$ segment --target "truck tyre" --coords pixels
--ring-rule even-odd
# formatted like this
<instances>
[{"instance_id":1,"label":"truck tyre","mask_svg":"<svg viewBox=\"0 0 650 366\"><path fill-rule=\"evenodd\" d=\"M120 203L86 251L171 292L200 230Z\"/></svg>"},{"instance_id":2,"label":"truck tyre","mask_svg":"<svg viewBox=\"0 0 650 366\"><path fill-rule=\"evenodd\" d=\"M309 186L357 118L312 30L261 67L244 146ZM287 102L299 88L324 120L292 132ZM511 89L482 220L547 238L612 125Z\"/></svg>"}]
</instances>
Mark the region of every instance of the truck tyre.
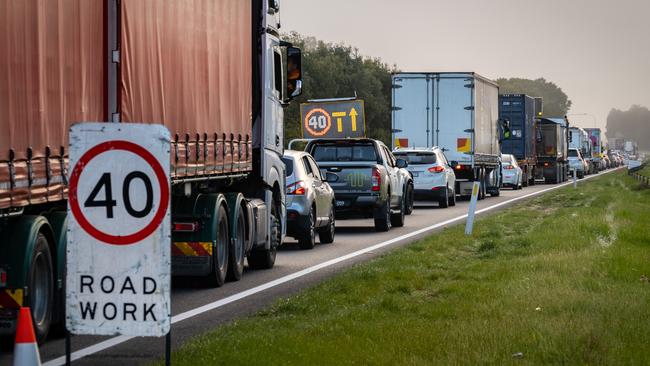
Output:
<instances>
[{"instance_id":1,"label":"truck tyre","mask_svg":"<svg viewBox=\"0 0 650 366\"><path fill-rule=\"evenodd\" d=\"M578 180L579 179L583 179L585 176L585 172L583 171L581 171L577 173Z\"/></svg>"},{"instance_id":2,"label":"truck tyre","mask_svg":"<svg viewBox=\"0 0 650 366\"><path fill-rule=\"evenodd\" d=\"M391 226L396 227L402 227L404 226L405 218L405 214L407 202L406 197L406 193L405 191L401 201L399 212L395 214L391 214Z\"/></svg>"},{"instance_id":3,"label":"truck tyre","mask_svg":"<svg viewBox=\"0 0 650 366\"><path fill-rule=\"evenodd\" d=\"M374 224L376 231L381 232L386 232L390 230L391 224L390 206L389 201L390 203L390 198L388 198L388 201L383 204L378 210L379 211L375 213ZM389 196L390 197L390 193Z\"/></svg>"},{"instance_id":4,"label":"truck tyre","mask_svg":"<svg viewBox=\"0 0 650 366\"><path fill-rule=\"evenodd\" d=\"M441 208L447 208L449 205L449 201L450 197L449 196L449 189L448 185L445 189L444 195L441 196L438 201L440 209Z\"/></svg>"},{"instance_id":5,"label":"truck tyre","mask_svg":"<svg viewBox=\"0 0 650 366\"><path fill-rule=\"evenodd\" d=\"M243 210L240 209L237 216L236 223L236 228L234 233L236 236L232 238L231 242L232 244L229 253L229 261L227 279L229 281L239 281L242 277L245 261L245 242L246 224Z\"/></svg>"},{"instance_id":6,"label":"truck tyre","mask_svg":"<svg viewBox=\"0 0 650 366\"><path fill-rule=\"evenodd\" d=\"M414 209L414 190L413 183L409 182L406 189L407 205L406 204L405 214L408 215L412 214L412 213Z\"/></svg>"},{"instance_id":7,"label":"truck tyre","mask_svg":"<svg viewBox=\"0 0 650 366\"><path fill-rule=\"evenodd\" d=\"M335 212L334 208L335 204L333 201L332 204L329 215L329 222L327 226L319 231L319 240L321 244L329 244L334 242L335 234Z\"/></svg>"},{"instance_id":8,"label":"truck tyre","mask_svg":"<svg viewBox=\"0 0 650 366\"><path fill-rule=\"evenodd\" d=\"M270 248L266 250L266 248L253 251L247 257L249 266L253 269L269 269L273 267L276 259L277 251L281 241L281 225L280 216L277 209L277 205L274 198L271 205L271 234L270 232L271 239Z\"/></svg>"},{"instance_id":9,"label":"truck tyre","mask_svg":"<svg viewBox=\"0 0 650 366\"><path fill-rule=\"evenodd\" d=\"M229 258L230 240L228 216L225 208L222 204L218 209L216 218L217 224L216 245L212 254L212 264L211 273L206 277L207 284L211 287L221 287L225 282L228 271Z\"/></svg>"},{"instance_id":10,"label":"truck tyre","mask_svg":"<svg viewBox=\"0 0 650 366\"><path fill-rule=\"evenodd\" d=\"M486 191L484 174L484 170L480 168L479 172L478 181L480 182L479 193L477 199L481 200L485 199L486 195Z\"/></svg>"},{"instance_id":11,"label":"truck tyre","mask_svg":"<svg viewBox=\"0 0 650 366\"><path fill-rule=\"evenodd\" d=\"M528 169L529 168L525 167L522 179L522 187L528 187L529 183L529 178L530 180L528 173Z\"/></svg>"},{"instance_id":12,"label":"truck tyre","mask_svg":"<svg viewBox=\"0 0 650 366\"><path fill-rule=\"evenodd\" d=\"M315 246L316 234L316 230L315 226L316 224L315 209L313 206L310 210L307 220L307 227L303 228L304 231L299 239L299 245L301 249L313 249Z\"/></svg>"},{"instance_id":13,"label":"truck tyre","mask_svg":"<svg viewBox=\"0 0 650 366\"><path fill-rule=\"evenodd\" d=\"M451 206L455 206L456 204L456 195L455 188L454 191L453 189L449 198L448 205Z\"/></svg>"},{"instance_id":14,"label":"truck tyre","mask_svg":"<svg viewBox=\"0 0 650 366\"><path fill-rule=\"evenodd\" d=\"M47 238L43 233L39 233L36 239L32 255L27 284L29 289L25 305L30 307L35 335L39 344L43 343L47 337L51 324L52 320L54 296L53 297L54 286L52 258Z\"/></svg>"}]
</instances>

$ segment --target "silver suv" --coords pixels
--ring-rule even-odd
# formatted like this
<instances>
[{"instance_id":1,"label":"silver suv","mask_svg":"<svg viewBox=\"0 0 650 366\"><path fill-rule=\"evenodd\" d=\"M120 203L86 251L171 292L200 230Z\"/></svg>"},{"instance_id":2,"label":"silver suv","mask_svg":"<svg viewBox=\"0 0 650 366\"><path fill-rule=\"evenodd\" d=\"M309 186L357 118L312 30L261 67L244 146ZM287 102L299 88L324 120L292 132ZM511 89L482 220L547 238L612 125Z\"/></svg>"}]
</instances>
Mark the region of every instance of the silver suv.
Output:
<instances>
[{"instance_id":1,"label":"silver suv","mask_svg":"<svg viewBox=\"0 0 650 366\"><path fill-rule=\"evenodd\" d=\"M306 249L312 249L315 245L315 236L318 231L320 244L333 243L335 234L334 192L322 175L316 163L310 154L300 151L285 150L283 159L286 169L286 178L287 234L297 239L301 248ZM336 180L336 175L331 178Z\"/></svg>"}]
</instances>

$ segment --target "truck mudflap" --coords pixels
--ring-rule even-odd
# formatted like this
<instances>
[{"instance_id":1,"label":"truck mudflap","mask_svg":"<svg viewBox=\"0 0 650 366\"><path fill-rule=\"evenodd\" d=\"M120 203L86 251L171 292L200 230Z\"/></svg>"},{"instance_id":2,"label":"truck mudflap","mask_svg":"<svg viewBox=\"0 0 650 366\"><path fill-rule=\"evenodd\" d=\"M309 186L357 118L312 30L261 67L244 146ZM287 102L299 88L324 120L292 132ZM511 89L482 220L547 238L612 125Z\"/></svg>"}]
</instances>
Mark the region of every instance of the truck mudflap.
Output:
<instances>
[{"instance_id":1,"label":"truck mudflap","mask_svg":"<svg viewBox=\"0 0 650 366\"><path fill-rule=\"evenodd\" d=\"M12 335L15 331L16 319L19 308L23 305L24 300L23 293L23 289L8 289L0 289L0 335Z\"/></svg>"},{"instance_id":2,"label":"truck mudflap","mask_svg":"<svg viewBox=\"0 0 650 366\"><path fill-rule=\"evenodd\" d=\"M213 246L211 242L172 242L172 255L173 259L172 264L172 272L176 275L191 275L206 274L210 272L211 258L213 251Z\"/></svg>"}]
</instances>

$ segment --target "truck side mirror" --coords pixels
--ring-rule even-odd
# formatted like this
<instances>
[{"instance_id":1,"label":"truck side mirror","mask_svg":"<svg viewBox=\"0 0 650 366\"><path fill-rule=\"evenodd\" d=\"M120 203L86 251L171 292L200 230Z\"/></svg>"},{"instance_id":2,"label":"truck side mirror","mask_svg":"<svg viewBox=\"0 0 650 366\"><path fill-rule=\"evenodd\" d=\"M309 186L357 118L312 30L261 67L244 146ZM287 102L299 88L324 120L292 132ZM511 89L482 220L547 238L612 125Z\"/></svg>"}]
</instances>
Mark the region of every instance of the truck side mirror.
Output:
<instances>
[{"instance_id":1,"label":"truck side mirror","mask_svg":"<svg viewBox=\"0 0 650 366\"><path fill-rule=\"evenodd\" d=\"M289 46L287 49L287 89L290 100L302 94L302 71L301 52L300 48Z\"/></svg>"},{"instance_id":2,"label":"truck side mirror","mask_svg":"<svg viewBox=\"0 0 650 366\"><path fill-rule=\"evenodd\" d=\"M506 140L511 138L510 124L510 120L506 118L505 119L501 119L500 122L501 128L503 132L503 136Z\"/></svg>"},{"instance_id":3,"label":"truck side mirror","mask_svg":"<svg viewBox=\"0 0 650 366\"><path fill-rule=\"evenodd\" d=\"M407 168L408 166L408 162L405 160L401 158L397 158L396 161L396 166L399 168Z\"/></svg>"}]
</instances>

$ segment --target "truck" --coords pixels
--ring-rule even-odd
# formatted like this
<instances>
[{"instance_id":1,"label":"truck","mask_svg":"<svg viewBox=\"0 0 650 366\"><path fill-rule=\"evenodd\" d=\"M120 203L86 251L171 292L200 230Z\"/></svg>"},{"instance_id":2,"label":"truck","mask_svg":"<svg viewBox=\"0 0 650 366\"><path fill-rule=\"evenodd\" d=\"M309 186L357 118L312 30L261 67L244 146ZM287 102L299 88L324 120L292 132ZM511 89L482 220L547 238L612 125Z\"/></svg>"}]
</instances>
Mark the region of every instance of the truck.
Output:
<instances>
[{"instance_id":1,"label":"truck","mask_svg":"<svg viewBox=\"0 0 650 366\"><path fill-rule=\"evenodd\" d=\"M603 145L601 129L593 127L595 128L583 128L588 134L591 142L592 150L592 162L597 166L597 172L604 170L603 157Z\"/></svg>"},{"instance_id":2,"label":"truck","mask_svg":"<svg viewBox=\"0 0 650 366\"><path fill-rule=\"evenodd\" d=\"M627 155L631 156L636 157L638 148L638 146L636 142L631 140L625 140L624 147L624 151Z\"/></svg>"},{"instance_id":3,"label":"truck","mask_svg":"<svg viewBox=\"0 0 650 366\"><path fill-rule=\"evenodd\" d=\"M316 161L324 176L328 176L328 181L335 194L335 213L337 219L361 217L362 218L373 218L376 231L383 232L388 231L392 226L399 227L404 226L405 216L411 208L412 204L410 200L413 194L413 180L411 174L406 170L407 164L404 159L396 159L386 145L380 141L366 138L350 138L338 139L327 138L323 139L310 139L304 150L311 154Z\"/></svg>"},{"instance_id":4,"label":"truck","mask_svg":"<svg viewBox=\"0 0 650 366\"><path fill-rule=\"evenodd\" d=\"M548 183L560 183L567 180L569 170L568 165L568 152L569 136L568 138L569 123L566 118L550 118L544 117L538 119L537 126L539 131L536 142L537 160L536 179Z\"/></svg>"},{"instance_id":5,"label":"truck","mask_svg":"<svg viewBox=\"0 0 650 366\"><path fill-rule=\"evenodd\" d=\"M165 125L171 133L172 271L173 275L200 277L210 286L220 286L227 280L238 280L242 275L246 257L251 268L271 268L286 231L284 164L281 159L283 152L283 107L301 92L301 50L279 39L279 4L273 0L231 1L222 0L182 2L126 0L41 1L29 0L4 3L0 18L2 25L0 69L4 76L0 88L0 109L6 113L0 121L0 226L0 334L13 334L19 306L30 306L37 340L43 342L53 324L61 323L65 306L66 239L68 172L68 130L73 123L85 121L156 123Z\"/></svg>"},{"instance_id":6,"label":"truck","mask_svg":"<svg viewBox=\"0 0 650 366\"><path fill-rule=\"evenodd\" d=\"M589 164L589 168L585 174L593 174L597 172L598 165L593 162L592 155L592 148L591 141L587 132L583 128L577 127L569 127L569 148L575 148L579 150L584 160Z\"/></svg>"},{"instance_id":7,"label":"truck","mask_svg":"<svg viewBox=\"0 0 650 366\"><path fill-rule=\"evenodd\" d=\"M524 94L503 94L499 96L499 119L509 122L510 138L506 139L502 131L501 142L501 152L504 154L510 154L514 156L523 173L522 186L534 185L535 181L535 171L537 163L536 144L536 124L537 108L534 98Z\"/></svg>"},{"instance_id":8,"label":"truck","mask_svg":"<svg viewBox=\"0 0 650 366\"><path fill-rule=\"evenodd\" d=\"M455 192L463 196L471 195L473 181L481 181L479 199L485 198L487 193L497 197L500 193L500 137L502 126L499 122L498 103L498 84L473 72L400 72L392 74L392 136L393 148L431 148L435 146L440 147L454 168L456 179Z\"/></svg>"}]
</instances>

